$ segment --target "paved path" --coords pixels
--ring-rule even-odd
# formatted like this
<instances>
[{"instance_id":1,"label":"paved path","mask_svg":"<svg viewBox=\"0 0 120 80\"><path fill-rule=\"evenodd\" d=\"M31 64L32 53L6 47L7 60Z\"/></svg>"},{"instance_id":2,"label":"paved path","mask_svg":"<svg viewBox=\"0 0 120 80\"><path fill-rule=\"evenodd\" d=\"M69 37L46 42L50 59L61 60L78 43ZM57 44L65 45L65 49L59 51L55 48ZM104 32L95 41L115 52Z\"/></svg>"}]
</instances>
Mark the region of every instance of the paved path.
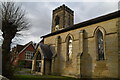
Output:
<instances>
[{"instance_id":1,"label":"paved path","mask_svg":"<svg viewBox=\"0 0 120 80\"><path fill-rule=\"evenodd\" d=\"M31 73L31 69L24 68L20 69L17 73L16 71L15 75L33 75L35 74Z\"/></svg>"}]
</instances>

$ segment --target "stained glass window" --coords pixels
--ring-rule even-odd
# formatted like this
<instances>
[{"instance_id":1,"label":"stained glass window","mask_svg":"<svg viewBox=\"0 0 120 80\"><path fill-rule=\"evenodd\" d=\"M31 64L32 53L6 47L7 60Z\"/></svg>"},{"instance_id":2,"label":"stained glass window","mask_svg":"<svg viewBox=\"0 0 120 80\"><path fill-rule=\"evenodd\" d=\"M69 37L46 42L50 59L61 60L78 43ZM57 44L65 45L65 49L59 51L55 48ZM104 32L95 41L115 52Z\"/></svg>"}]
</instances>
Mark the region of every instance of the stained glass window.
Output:
<instances>
[{"instance_id":1,"label":"stained glass window","mask_svg":"<svg viewBox=\"0 0 120 80\"><path fill-rule=\"evenodd\" d=\"M99 30L98 29L97 36L97 47L98 51L97 49L98 53L98 60L104 60L104 46L103 33Z\"/></svg>"}]
</instances>

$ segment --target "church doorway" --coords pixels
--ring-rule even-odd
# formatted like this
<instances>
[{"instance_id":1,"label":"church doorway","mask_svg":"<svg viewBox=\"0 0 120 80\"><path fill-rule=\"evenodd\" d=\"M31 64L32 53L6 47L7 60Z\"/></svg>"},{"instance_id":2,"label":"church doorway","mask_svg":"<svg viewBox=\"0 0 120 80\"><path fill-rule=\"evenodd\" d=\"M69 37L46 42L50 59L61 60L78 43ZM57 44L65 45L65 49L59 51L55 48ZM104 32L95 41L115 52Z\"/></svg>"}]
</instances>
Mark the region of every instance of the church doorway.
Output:
<instances>
[{"instance_id":1,"label":"church doorway","mask_svg":"<svg viewBox=\"0 0 120 80\"><path fill-rule=\"evenodd\" d=\"M37 72L41 72L41 61L36 61L36 70Z\"/></svg>"},{"instance_id":2,"label":"church doorway","mask_svg":"<svg viewBox=\"0 0 120 80\"><path fill-rule=\"evenodd\" d=\"M41 54L39 52L36 58L36 72L41 72Z\"/></svg>"}]
</instances>

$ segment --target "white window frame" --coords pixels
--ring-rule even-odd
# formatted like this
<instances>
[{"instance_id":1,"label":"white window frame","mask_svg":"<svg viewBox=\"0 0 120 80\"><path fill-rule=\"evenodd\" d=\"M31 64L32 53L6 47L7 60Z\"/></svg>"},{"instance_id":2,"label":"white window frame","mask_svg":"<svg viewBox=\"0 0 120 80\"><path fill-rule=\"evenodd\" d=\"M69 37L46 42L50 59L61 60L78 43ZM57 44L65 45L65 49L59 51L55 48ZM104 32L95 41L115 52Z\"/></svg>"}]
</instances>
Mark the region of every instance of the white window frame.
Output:
<instances>
[{"instance_id":1,"label":"white window frame","mask_svg":"<svg viewBox=\"0 0 120 80\"><path fill-rule=\"evenodd\" d=\"M26 51L25 54L25 59L28 60L32 60L33 56L33 52L31 51Z\"/></svg>"}]
</instances>

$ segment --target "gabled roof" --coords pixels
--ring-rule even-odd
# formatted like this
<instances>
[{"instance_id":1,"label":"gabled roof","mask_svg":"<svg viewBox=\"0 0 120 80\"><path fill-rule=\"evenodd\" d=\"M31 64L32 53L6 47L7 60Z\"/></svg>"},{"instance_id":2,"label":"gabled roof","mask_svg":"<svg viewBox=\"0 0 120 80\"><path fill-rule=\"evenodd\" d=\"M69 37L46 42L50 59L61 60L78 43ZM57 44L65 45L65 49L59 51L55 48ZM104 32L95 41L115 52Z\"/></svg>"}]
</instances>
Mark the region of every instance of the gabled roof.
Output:
<instances>
[{"instance_id":1,"label":"gabled roof","mask_svg":"<svg viewBox=\"0 0 120 80\"><path fill-rule=\"evenodd\" d=\"M23 49L19 52L19 54L25 50L25 49L31 45L32 45L34 49L35 49L35 48L32 41L28 42L30 43L25 44Z\"/></svg>"},{"instance_id":2,"label":"gabled roof","mask_svg":"<svg viewBox=\"0 0 120 80\"><path fill-rule=\"evenodd\" d=\"M48 59L52 59L52 56L53 54L50 48L50 46L42 43L39 43L39 45L41 49L44 56L44 58Z\"/></svg>"},{"instance_id":3,"label":"gabled roof","mask_svg":"<svg viewBox=\"0 0 120 80\"><path fill-rule=\"evenodd\" d=\"M90 20L79 23L69 27L67 27L63 29L49 34L42 36L43 38L55 35L61 33L65 32L79 28L83 27L97 23L105 21L119 17L120 17L120 10L109 14L98 17Z\"/></svg>"},{"instance_id":4,"label":"gabled roof","mask_svg":"<svg viewBox=\"0 0 120 80\"><path fill-rule=\"evenodd\" d=\"M26 46L22 45L17 45L16 48L16 50L18 53Z\"/></svg>"}]
</instances>

